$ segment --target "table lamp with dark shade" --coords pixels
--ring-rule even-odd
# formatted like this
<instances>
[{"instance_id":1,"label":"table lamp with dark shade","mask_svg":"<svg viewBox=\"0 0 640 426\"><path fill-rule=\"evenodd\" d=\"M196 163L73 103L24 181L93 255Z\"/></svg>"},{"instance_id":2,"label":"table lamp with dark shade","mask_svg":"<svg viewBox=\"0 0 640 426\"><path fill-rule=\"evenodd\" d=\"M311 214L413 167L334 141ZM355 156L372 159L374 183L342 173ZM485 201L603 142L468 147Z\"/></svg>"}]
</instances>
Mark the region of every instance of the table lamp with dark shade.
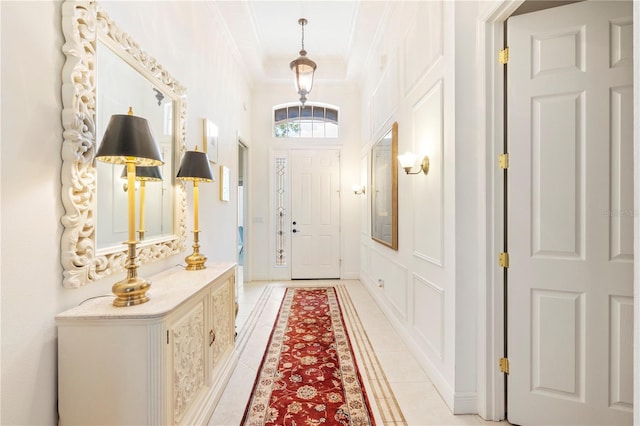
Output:
<instances>
[{"instance_id":1,"label":"table lamp with dark shade","mask_svg":"<svg viewBox=\"0 0 640 426\"><path fill-rule=\"evenodd\" d=\"M159 149L146 119L134 116L130 108L128 115L112 115L106 129L100 146L96 155L96 159L105 162L115 164L125 164L127 169L128 188L135 188L136 166L158 166L164 163ZM120 307L138 305L146 302L150 299L146 293L151 284L149 280L137 276L137 271L139 264L136 251L135 208L135 191L128 191L128 239L125 243L128 247L128 256L125 266L127 270L127 277L113 285L112 290L116 297L113 302L114 306Z\"/></svg>"},{"instance_id":2,"label":"table lamp with dark shade","mask_svg":"<svg viewBox=\"0 0 640 426\"><path fill-rule=\"evenodd\" d=\"M198 219L199 199L199 195L198 182L212 182L214 181L207 154L206 153L197 151L197 146L195 151L187 151L182 160L180 168L176 177L181 180L192 181L194 186L193 192L194 206L194 236L193 253L185 258L187 265L186 270L198 270L206 268L205 263L207 259L204 255L199 252L199 223Z\"/></svg>"}]
</instances>

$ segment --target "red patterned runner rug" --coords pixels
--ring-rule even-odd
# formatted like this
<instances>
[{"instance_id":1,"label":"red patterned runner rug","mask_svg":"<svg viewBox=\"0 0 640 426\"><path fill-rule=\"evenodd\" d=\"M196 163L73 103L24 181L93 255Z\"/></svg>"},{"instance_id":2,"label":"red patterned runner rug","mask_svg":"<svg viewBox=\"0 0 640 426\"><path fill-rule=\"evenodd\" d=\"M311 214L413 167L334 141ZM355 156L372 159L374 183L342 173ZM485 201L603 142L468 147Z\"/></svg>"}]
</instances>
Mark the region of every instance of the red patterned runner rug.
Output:
<instances>
[{"instance_id":1,"label":"red patterned runner rug","mask_svg":"<svg viewBox=\"0 0 640 426\"><path fill-rule=\"evenodd\" d=\"M373 417L353 354L342 316L335 289L331 287L318 288L287 288L283 302L258 373L254 387L241 424L249 426L274 425L301 426L306 425L375 425Z\"/></svg>"}]
</instances>

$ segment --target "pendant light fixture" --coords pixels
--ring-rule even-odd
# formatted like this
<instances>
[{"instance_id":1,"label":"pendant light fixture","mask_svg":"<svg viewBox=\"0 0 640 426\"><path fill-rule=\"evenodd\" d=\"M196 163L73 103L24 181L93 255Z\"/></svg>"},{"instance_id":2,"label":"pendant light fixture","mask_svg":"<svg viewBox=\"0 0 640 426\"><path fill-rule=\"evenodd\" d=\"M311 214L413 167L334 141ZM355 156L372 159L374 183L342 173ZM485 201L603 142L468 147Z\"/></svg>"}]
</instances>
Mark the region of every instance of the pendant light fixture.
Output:
<instances>
[{"instance_id":1,"label":"pendant light fixture","mask_svg":"<svg viewBox=\"0 0 640 426\"><path fill-rule=\"evenodd\" d=\"M307 99L307 96L311 91L313 83L314 73L316 69L316 63L307 57L306 56L307 52L304 48L304 26L309 22L304 18L300 18L298 21L302 28L302 38L300 56L290 63L290 68L295 74L295 82L297 91L300 96L300 101L303 107Z\"/></svg>"}]
</instances>

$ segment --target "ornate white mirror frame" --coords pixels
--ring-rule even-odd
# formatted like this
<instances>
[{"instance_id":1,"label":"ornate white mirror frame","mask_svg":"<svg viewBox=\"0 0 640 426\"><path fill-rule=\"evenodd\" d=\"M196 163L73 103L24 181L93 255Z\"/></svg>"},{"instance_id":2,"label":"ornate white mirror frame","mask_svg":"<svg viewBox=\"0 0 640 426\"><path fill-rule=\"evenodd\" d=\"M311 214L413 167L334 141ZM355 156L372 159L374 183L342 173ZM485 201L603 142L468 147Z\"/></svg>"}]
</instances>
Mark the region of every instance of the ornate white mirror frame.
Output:
<instances>
[{"instance_id":1,"label":"ornate white mirror frame","mask_svg":"<svg viewBox=\"0 0 640 426\"><path fill-rule=\"evenodd\" d=\"M186 149L186 90L153 58L140 49L139 45L115 24L95 1L83 1L67 0L62 6L62 26L65 42L63 49L66 59L62 74L62 88L64 140L62 146L62 201L66 212L61 219L64 228L61 240L61 262L63 266L63 286L70 288L77 288L123 269L127 254L125 245L120 245L98 251L96 247L96 199L97 195L95 157L98 143L96 139L96 71L97 65L96 50L99 38L107 40L111 46L116 46L120 57L139 71L148 79L161 87L174 98L174 155L177 163ZM183 251L186 238L185 210L186 200L184 186L173 178L175 171L172 177L174 188L174 234L161 241L144 243L139 246L138 260L142 263L148 263Z\"/></svg>"}]
</instances>

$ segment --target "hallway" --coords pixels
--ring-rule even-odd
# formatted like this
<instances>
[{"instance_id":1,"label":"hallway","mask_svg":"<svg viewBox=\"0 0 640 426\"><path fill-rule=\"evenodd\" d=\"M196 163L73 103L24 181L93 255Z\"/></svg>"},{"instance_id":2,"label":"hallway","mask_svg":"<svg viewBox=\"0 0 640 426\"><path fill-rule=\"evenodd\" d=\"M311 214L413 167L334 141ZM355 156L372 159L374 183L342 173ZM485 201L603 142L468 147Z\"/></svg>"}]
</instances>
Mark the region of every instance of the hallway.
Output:
<instances>
[{"instance_id":1,"label":"hallway","mask_svg":"<svg viewBox=\"0 0 640 426\"><path fill-rule=\"evenodd\" d=\"M397 333L359 280L341 280L321 281L309 281L247 282L240 290L238 296L239 309L236 323L238 332L235 350L240 351L240 359L210 421L208 426L239 425L241 420L273 325L285 290L287 286L336 286L344 317L361 374L373 408L377 425L466 425L491 424L475 415L453 415Z\"/></svg>"}]
</instances>

